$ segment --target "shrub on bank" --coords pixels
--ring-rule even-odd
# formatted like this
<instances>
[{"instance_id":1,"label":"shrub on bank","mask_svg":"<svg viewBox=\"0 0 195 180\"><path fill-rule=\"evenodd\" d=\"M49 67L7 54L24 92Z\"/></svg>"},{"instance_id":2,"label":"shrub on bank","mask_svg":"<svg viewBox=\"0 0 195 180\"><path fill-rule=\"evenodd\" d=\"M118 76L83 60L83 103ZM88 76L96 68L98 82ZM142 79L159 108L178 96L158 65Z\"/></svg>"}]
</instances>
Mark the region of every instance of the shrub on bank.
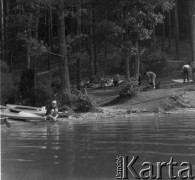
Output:
<instances>
[{"instance_id":1,"label":"shrub on bank","mask_svg":"<svg viewBox=\"0 0 195 180\"><path fill-rule=\"evenodd\" d=\"M74 103L76 110L80 112L88 112L95 111L96 109L96 102L91 95L82 93L79 93L77 97L77 99Z\"/></svg>"},{"instance_id":2,"label":"shrub on bank","mask_svg":"<svg viewBox=\"0 0 195 180\"><path fill-rule=\"evenodd\" d=\"M65 107L69 107L76 110L76 111L81 112L88 112L95 111L96 109L96 102L91 95L88 94L86 90L81 91L77 90L73 89L75 90L71 90L71 93L64 92L62 93L58 93L56 97L56 99L58 103L59 108Z\"/></svg>"},{"instance_id":3,"label":"shrub on bank","mask_svg":"<svg viewBox=\"0 0 195 180\"><path fill-rule=\"evenodd\" d=\"M131 78L129 81L124 84L119 93L120 96L123 97L132 97L136 96L139 91L140 93L140 87L138 85L138 80L137 82L135 78Z\"/></svg>"}]
</instances>

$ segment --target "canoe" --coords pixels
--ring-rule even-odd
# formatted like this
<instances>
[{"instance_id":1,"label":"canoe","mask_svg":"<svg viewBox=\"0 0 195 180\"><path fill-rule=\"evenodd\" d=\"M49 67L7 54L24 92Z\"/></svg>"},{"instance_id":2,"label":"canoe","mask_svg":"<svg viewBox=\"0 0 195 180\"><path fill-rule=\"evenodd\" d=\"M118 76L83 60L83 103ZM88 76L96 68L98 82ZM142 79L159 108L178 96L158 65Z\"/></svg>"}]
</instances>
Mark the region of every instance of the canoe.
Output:
<instances>
[{"instance_id":1,"label":"canoe","mask_svg":"<svg viewBox=\"0 0 195 180\"><path fill-rule=\"evenodd\" d=\"M46 110L44 106L43 108L28 106L20 105L6 104L7 107L13 111L11 112L23 112L30 113L41 116L45 116L46 114ZM67 112L59 112L59 116L57 117L68 117L69 115L69 113Z\"/></svg>"},{"instance_id":2,"label":"canoe","mask_svg":"<svg viewBox=\"0 0 195 180\"><path fill-rule=\"evenodd\" d=\"M10 124L7 119L9 118L7 117L3 117L5 118L0 118L1 122L1 125L6 124L7 127L10 127Z\"/></svg>"},{"instance_id":3,"label":"canoe","mask_svg":"<svg viewBox=\"0 0 195 180\"><path fill-rule=\"evenodd\" d=\"M36 120L41 121L39 120L44 120L44 117L42 117L38 115L30 113L19 111L21 112L14 111L5 106L0 106L0 117L3 118L8 117L9 119L20 120L28 121L29 120Z\"/></svg>"},{"instance_id":4,"label":"canoe","mask_svg":"<svg viewBox=\"0 0 195 180\"><path fill-rule=\"evenodd\" d=\"M1 117L0 120L1 120L1 124L5 124L7 119L7 117Z\"/></svg>"},{"instance_id":5,"label":"canoe","mask_svg":"<svg viewBox=\"0 0 195 180\"><path fill-rule=\"evenodd\" d=\"M173 79L173 82L178 83L183 83L183 79ZM193 82L193 80L189 80L189 82ZM187 80L186 81L187 83Z\"/></svg>"},{"instance_id":6,"label":"canoe","mask_svg":"<svg viewBox=\"0 0 195 180\"><path fill-rule=\"evenodd\" d=\"M6 104L7 107L12 110L18 112L23 112L30 113L41 116L45 116L46 112L46 111L45 107L42 108L29 106L17 105L10 104Z\"/></svg>"}]
</instances>

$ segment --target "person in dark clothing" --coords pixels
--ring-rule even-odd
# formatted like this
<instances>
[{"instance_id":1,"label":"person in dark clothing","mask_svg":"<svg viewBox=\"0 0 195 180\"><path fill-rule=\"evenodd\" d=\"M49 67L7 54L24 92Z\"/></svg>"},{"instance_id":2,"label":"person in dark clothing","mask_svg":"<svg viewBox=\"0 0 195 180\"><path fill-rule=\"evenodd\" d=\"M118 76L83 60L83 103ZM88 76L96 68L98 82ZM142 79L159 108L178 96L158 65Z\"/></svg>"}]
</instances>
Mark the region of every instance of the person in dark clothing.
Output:
<instances>
[{"instance_id":1,"label":"person in dark clothing","mask_svg":"<svg viewBox=\"0 0 195 180\"><path fill-rule=\"evenodd\" d=\"M115 74L113 78L113 82L114 86L118 87L119 85L119 74Z\"/></svg>"},{"instance_id":2,"label":"person in dark clothing","mask_svg":"<svg viewBox=\"0 0 195 180\"><path fill-rule=\"evenodd\" d=\"M52 105L48 108L47 107L46 117L45 115L45 120L54 121L56 121L58 116L58 110L57 103L54 99L54 101L52 101Z\"/></svg>"},{"instance_id":3,"label":"person in dark clothing","mask_svg":"<svg viewBox=\"0 0 195 180\"><path fill-rule=\"evenodd\" d=\"M190 67L190 65L185 65L182 67L183 79L183 83L185 83L185 79L187 79L188 83L189 81Z\"/></svg>"}]
</instances>

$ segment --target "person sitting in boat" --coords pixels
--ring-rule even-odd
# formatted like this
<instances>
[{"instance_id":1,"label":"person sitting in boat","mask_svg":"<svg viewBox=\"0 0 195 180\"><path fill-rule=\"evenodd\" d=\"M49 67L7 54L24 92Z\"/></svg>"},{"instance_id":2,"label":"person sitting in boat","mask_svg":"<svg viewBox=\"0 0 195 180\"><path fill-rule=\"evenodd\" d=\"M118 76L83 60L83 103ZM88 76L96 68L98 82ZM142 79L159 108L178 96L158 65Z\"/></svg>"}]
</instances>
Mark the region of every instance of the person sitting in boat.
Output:
<instances>
[{"instance_id":1,"label":"person sitting in boat","mask_svg":"<svg viewBox=\"0 0 195 180\"><path fill-rule=\"evenodd\" d=\"M48 109L47 107L46 117L45 115L45 120L54 121L56 121L58 116L58 109L56 100L53 100L51 105Z\"/></svg>"}]
</instances>

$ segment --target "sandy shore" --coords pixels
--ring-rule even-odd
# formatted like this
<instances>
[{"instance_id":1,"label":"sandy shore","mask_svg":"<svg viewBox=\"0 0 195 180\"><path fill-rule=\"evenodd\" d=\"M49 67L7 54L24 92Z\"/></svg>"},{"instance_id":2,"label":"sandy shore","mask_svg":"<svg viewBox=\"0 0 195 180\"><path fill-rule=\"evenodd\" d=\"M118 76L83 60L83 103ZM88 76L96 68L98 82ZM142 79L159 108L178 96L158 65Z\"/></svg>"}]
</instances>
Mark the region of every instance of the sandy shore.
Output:
<instances>
[{"instance_id":1,"label":"sandy shore","mask_svg":"<svg viewBox=\"0 0 195 180\"><path fill-rule=\"evenodd\" d=\"M81 113L74 115L70 116L69 119L94 119L109 118L126 117L134 115L149 114L156 114L160 113L164 114L177 113L195 113L195 87L194 83L189 85L177 88L164 89L154 90L144 92L140 92L136 97L130 98L121 98L117 95L118 90L113 88L113 89L104 90L102 94L100 92L94 91L93 94L96 98L101 98L100 96L104 97L104 99L109 99L105 103L98 107L98 111L96 112Z\"/></svg>"}]
</instances>

